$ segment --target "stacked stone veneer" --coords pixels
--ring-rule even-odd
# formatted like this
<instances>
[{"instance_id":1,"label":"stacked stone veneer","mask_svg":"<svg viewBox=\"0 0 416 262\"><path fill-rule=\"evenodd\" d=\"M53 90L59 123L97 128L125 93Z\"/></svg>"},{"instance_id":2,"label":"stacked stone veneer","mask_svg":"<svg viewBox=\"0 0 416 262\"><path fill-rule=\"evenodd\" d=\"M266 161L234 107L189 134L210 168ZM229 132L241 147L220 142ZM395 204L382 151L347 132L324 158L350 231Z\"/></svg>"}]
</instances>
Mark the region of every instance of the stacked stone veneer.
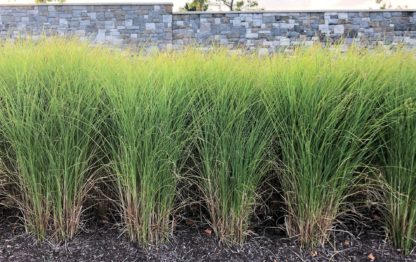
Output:
<instances>
[{"instance_id":1,"label":"stacked stone veneer","mask_svg":"<svg viewBox=\"0 0 416 262\"><path fill-rule=\"evenodd\" d=\"M37 38L43 35L75 36L96 43L103 43L123 47L157 46L163 48L180 48L189 44L196 44L207 48L215 44L232 48L241 47L249 49L258 49L264 52L274 51L282 47L319 42L333 42L341 39L348 43L357 42L371 45L382 44L394 44L403 43L409 46L416 47L416 10L386 11L301 11L279 12L216 12L172 13L172 3L153 3L151 4L94 4L6 5L0 6L0 37L4 39L26 36Z\"/></svg>"},{"instance_id":2,"label":"stacked stone veneer","mask_svg":"<svg viewBox=\"0 0 416 262\"><path fill-rule=\"evenodd\" d=\"M28 36L35 38L45 35L74 36L92 41L96 43L105 43L117 46L132 46L153 45L164 47L172 44L172 4L66 4L62 5L56 4L50 5L22 5L0 6L0 36L3 38Z\"/></svg>"},{"instance_id":3,"label":"stacked stone veneer","mask_svg":"<svg viewBox=\"0 0 416 262\"><path fill-rule=\"evenodd\" d=\"M173 44L178 47L193 42L204 45L214 43L232 48L233 47L241 46L251 49L261 48L271 50L298 44L311 44L315 42L335 42L341 39L345 42L350 43L354 41L361 43L373 45L378 44L393 44L402 43L416 47L416 11L333 11L329 12L270 12L248 13L221 13L173 14Z\"/></svg>"}]
</instances>

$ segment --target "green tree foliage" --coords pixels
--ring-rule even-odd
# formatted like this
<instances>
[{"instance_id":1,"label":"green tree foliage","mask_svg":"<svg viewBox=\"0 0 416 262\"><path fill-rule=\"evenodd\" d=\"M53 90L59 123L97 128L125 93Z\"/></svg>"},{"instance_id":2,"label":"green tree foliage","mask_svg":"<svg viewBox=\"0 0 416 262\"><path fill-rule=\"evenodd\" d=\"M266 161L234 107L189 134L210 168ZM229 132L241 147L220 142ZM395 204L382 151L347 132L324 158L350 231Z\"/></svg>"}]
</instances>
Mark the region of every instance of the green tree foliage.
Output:
<instances>
[{"instance_id":1,"label":"green tree foliage","mask_svg":"<svg viewBox=\"0 0 416 262\"><path fill-rule=\"evenodd\" d=\"M35 0L35 3L40 4L51 3L55 2L53 3L63 3L67 0Z\"/></svg>"},{"instance_id":2,"label":"green tree foliage","mask_svg":"<svg viewBox=\"0 0 416 262\"><path fill-rule=\"evenodd\" d=\"M208 0L193 0L192 2L188 3L186 3L183 9L185 11L206 11L208 8Z\"/></svg>"},{"instance_id":3,"label":"green tree foliage","mask_svg":"<svg viewBox=\"0 0 416 262\"><path fill-rule=\"evenodd\" d=\"M387 9L398 8L396 9L408 8L408 6L407 5L403 6L399 5L395 7L392 5L391 1L385 0L376 0L376 3L380 5L380 9Z\"/></svg>"},{"instance_id":4,"label":"green tree foliage","mask_svg":"<svg viewBox=\"0 0 416 262\"><path fill-rule=\"evenodd\" d=\"M212 2L208 0L192 0L192 2L186 3L184 7L181 9L184 11L206 11L208 8L210 4L214 4L214 3L222 5L224 5L231 11L240 11L250 9L256 9L258 8L258 4L257 0L216 0Z\"/></svg>"},{"instance_id":5,"label":"green tree foliage","mask_svg":"<svg viewBox=\"0 0 416 262\"><path fill-rule=\"evenodd\" d=\"M380 9L392 8L391 7L391 3L385 0L376 0L376 3L379 4L380 4Z\"/></svg>"},{"instance_id":6,"label":"green tree foliage","mask_svg":"<svg viewBox=\"0 0 416 262\"><path fill-rule=\"evenodd\" d=\"M250 9L258 7L258 2L255 0L217 0L217 2L219 2L223 4L228 7L230 11L241 11L245 9Z\"/></svg>"}]
</instances>

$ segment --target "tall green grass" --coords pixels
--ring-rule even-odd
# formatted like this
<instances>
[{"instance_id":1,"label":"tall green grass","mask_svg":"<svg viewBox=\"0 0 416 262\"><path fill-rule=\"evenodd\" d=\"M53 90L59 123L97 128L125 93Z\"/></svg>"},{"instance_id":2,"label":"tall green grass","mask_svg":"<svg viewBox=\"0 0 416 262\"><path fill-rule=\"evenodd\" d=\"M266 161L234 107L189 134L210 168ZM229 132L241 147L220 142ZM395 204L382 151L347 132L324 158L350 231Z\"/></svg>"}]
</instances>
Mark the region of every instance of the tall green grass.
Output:
<instances>
[{"instance_id":1,"label":"tall green grass","mask_svg":"<svg viewBox=\"0 0 416 262\"><path fill-rule=\"evenodd\" d=\"M2 160L6 168L5 173L7 182L13 184L15 189L7 194L21 211L26 230L43 239L48 234L59 241L74 235L79 227L83 201L92 185L92 177L94 169L94 156L97 149L93 139L97 132L96 128L100 120L97 116L97 109L100 102L98 94L99 90L95 85L92 54L88 53L85 47L79 47L74 43L65 43L61 41L51 42L44 41L42 48L26 42L20 44L3 46L0 52L0 91L1 97L0 120L0 133L2 140ZM60 44L59 49L54 44Z\"/></svg>"},{"instance_id":2,"label":"tall green grass","mask_svg":"<svg viewBox=\"0 0 416 262\"><path fill-rule=\"evenodd\" d=\"M326 243L340 216L347 211L346 206L348 197L358 192L358 188L368 171L367 167L373 150L373 142L377 133L381 129L380 110L382 106L384 81L387 76L383 76L383 63L373 64L376 59L383 61L383 53L359 53L353 49L348 53L342 53L338 50L329 51L318 48L313 48L306 51L300 50L295 54L272 62L271 67L276 69L271 74L270 84L265 93L270 115L272 115L276 134L276 142L280 156L281 185L286 207L285 225L288 235L297 237L302 245L313 246Z\"/></svg>"},{"instance_id":3,"label":"tall green grass","mask_svg":"<svg viewBox=\"0 0 416 262\"><path fill-rule=\"evenodd\" d=\"M386 99L387 109L386 128L385 132L381 134L385 143L381 154L381 158L383 167L382 172L382 180L384 187L384 202L386 205L386 225L391 238L394 244L399 248L403 249L405 253L409 254L416 245L416 87L416 76L415 72L416 64L413 56L406 53L399 53L396 57L396 62L397 66L390 69L392 72L392 82L390 86L391 90Z\"/></svg>"},{"instance_id":4,"label":"tall green grass","mask_svg":"<svg viewBox=\"0 0 416 262\"><path fill-rule=\"evenodd\" d=\"M18 208L27 231L42 239L51 237L59 241L71 238L83 224L83 213L90 190L96 190L96 180L105 178L108 186L100 188L117 206L124 229L132 240L145 244L166 241L172 233L178 220L175 214L185 205L201 203L201 218L208 223L219 240L226 243L243 243L250 234L267 181L278 180L279 184L273 185L285 200L280 209L285 215L285 229L288 235L297 238L302 245L312 247L327 242L331 233L352 210L351 195L377 190L366 181L374 180L375 170L381 171L382 193L386 228L394 244L409 253L415 245L415 133L416 61L414 50L366 50L354 48L344 52L337 48L300 48L266 57L215 50L204 54L195 49L179 52L163 52L145 55L88 46L71 40L46 39L35 43L28 42L4 43L0 53L0 193ZM184 190L196 190L184 198Z\"/></svg>"},{"instance_id":5,"label":"tall green grass","mask_svg":"<svg viewBox=\"0 0 416 262\"><path fill-rule=\"evenodd\" d=\"M265 107L261 99L261 89L255 76L259 60L248 57L228 56L227 53L219 52L208 62L202 67L204 74L200 84L198 98L199 104L194 110L195 143L196 151L198 183L203 202L206 206L209 216L208 221L219 240L228 243L241 243L246 239L251 219L259 197L259 189L265 177L272 167L270 158L271 136L273 132ZM249 63L253 67L247 67Z\"/></svg>"},{"instance_id":6,"label":"tall green grass","mask_svg":"<svg viewBox=\"0 0 416 262\"><path fill-rule=\"evenodd\" d=\"M181 172L188 155L190 134L188 130L190 108L193 104L194 92L185 79L184 69L167 61L167 59L175 60L175 56L152 57L150 61L145 59L134 59L127 63L118 64L115 69L116 75L109 73L112 77L105 90L106 98L106 109L111 119L106 131L107 137L107 149L110 156L112 170L117 187L119 204L123 221L131 239L145 243L158 243L167 239L174 226L172 215L174 214L178 183L182 176ZM180 68L171 68L167 66L176 66Z\"/></svg>"}]
</instances>

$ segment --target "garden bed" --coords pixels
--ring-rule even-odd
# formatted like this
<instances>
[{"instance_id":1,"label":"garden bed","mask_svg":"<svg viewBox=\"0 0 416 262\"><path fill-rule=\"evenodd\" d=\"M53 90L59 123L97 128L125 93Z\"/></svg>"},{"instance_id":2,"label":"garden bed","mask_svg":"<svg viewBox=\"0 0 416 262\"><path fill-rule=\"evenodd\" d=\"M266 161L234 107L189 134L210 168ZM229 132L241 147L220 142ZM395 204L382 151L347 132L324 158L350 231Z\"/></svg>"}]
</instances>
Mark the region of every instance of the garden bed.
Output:
<instances>
[{"instance_id":1,"label":"garden bed","mask_svg":"<svg viewBox=\"0 0 416 262\"><path fill-rule=\"evenodd\" d=\"M203 53L196 49L146 54L95 47L72 40L48 38L38 42L22 41L4 44L0 52L0 206L14 210L15 225L1 220L3 257L43 254L47 256L83 256L87 259L101 254L106 259L121 252L116 260L126 255L159 260L166 258L223 260L288 258L339 259L399 259L404 254L414 256L416 232L416 58L414 50L400 49L325 48L321 46L301 47L266 57L218 49ZM91 220L101 221L99 225L90 226Z\"/></svg>"}]
</instances>

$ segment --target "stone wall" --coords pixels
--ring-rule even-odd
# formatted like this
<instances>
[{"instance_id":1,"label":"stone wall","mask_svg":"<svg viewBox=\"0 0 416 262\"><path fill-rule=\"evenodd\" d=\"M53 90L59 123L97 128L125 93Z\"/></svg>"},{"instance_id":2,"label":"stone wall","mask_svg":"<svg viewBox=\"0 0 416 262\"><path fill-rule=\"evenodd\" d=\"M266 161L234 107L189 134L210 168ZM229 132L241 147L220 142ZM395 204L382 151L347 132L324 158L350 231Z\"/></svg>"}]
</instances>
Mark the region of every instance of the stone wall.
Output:
<instances>
[{"instance_id":1,"label":"stone wall","mask_svg":"<svg viewBox=\"0 0 416 262\"><path fill-rule=\"evenodd\" d=\"M416 47L416 11L365 11L338 11L324 12L320 11L306 12L250 12L215 13L173 14L173 45L177 48L186 44L195 43L205 46L211 44L216 44L233 48L240 46L250 49L263 49L263 51L273 51L281 47L303 44L311 44L315 42L335 42L341 39L349 44L355 41L365 44L375 45L380 44L393 44L402 43Z\"/></svg>"},{"instance_id":2,"label":"stone wall","mask_svg":"<svg viewBox=\"0 0 416 262\"><path fill-rule=\"evenodd\" d=\"M403 43L416 48L416 10L408 10L386 11L382 10L342 11L293 11L271 12L208 12L172 13L172 3L128 4L62 4L34 5L0 5L0 37L4 39L26 36L37 38L43 35L75 36L88 41L122 47L158 46L160 48L174 48L179 49L190 44L196 44L206 48L215 44L232 48L241 47L266 53L278 50L279 48L302 44L310 45L316 42L334 42L341 39L348 43L357 42L370 45Z\"/></svg>"},{"instance_id":3,"label":"stone wall","mask_svg":"<svg viewBox=\"0 0 416 262\"><path fill-rule=\"evenodd\" d=\"M122 47L129 46L154 45L161 47L171 46L172 40L172 4L167 3L153 4L69 4L31 5L6 5L0 6L0 34L1 38L29 36L35 38L44 35L74 36L97 43L103 43Z\"/></svg>"}]
</instances>

